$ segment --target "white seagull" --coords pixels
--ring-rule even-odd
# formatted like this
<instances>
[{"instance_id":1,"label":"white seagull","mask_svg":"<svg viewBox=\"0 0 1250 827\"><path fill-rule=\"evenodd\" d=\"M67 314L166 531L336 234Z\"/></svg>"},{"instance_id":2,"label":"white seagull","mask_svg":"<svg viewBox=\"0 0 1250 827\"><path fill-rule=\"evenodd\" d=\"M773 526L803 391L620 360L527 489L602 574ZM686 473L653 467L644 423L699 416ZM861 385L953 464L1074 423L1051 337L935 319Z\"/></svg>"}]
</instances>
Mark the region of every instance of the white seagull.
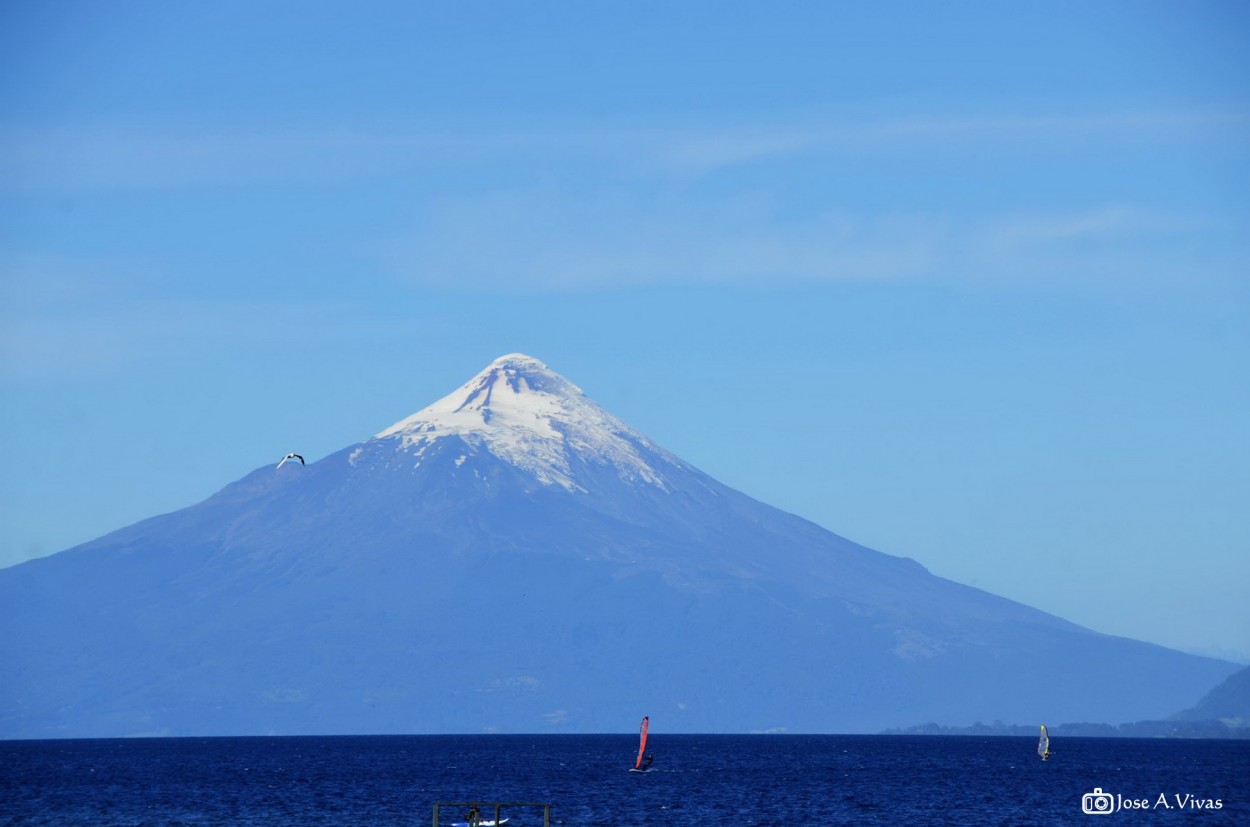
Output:
<instances>
[{"instance_id":1,"label":"white seagull","mask_svg":"<svg viewBox=\"0 0 1250 827\"><path fill-rule=\"evenodd\" d=\"M277 468L281 468L284 463L289 460L294 459L298 459L303 466L305 463L303 457L295 453L288 453L278 464Z\"/></svg>"}]
</instances>

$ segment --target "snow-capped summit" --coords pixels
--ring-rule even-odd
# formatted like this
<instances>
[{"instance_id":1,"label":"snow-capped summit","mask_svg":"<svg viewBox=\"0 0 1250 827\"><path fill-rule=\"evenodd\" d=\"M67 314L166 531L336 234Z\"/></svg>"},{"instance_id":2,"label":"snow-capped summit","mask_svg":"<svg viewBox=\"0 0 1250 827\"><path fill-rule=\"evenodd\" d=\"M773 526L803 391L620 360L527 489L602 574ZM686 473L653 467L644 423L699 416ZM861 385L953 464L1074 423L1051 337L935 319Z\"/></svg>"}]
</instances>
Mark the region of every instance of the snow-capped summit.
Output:
<instances>
[{"instance_id":1,"label":"snow-capped summit","mask_svg":"<svg viewBox=\"0 0 1250 827\"><path fill-rule=\"evenodd\" d=\"M578 481L573 461L613 467L621 478L666 488L662 474L656 464L682 465L679 460L588 398L580 388L548 368L546 364L526 354L514 353L499 357L456 391L377 434L374 440L399 439L403 450L420 456L436 441L452 436L458 437L472 449L481 449L533 475L543 485L558 485L570 491L586 490Z\"/></svg>"}]
</instances>

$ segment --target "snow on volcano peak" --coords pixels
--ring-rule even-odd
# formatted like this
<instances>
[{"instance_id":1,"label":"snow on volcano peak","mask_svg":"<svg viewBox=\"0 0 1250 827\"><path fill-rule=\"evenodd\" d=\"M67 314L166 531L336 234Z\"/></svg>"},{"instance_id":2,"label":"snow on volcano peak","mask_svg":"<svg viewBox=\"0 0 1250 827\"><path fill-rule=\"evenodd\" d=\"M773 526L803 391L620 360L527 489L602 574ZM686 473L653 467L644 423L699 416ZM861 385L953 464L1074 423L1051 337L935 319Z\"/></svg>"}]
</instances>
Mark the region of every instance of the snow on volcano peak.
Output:
<instances>
[{"instance_id":1,"label":"snow on volcano peak","mask_svg":"<svg viewBox=\"0 0 1250 827\"><path fill-rule=\"evenodd\" d=\"M677 466L681 462L588 398L581 389L533 357L515 352L498 358L458 390L376 435L375 439L399 438L403 448L419 455L434 441L454 434L474 448L481 447L502 460L533 474L541 483L583 492L587 489L577 482L572 460L613 467L621 478L666 488L661 475L648 460L660 459Z\"/></svg>"}]
</instances>

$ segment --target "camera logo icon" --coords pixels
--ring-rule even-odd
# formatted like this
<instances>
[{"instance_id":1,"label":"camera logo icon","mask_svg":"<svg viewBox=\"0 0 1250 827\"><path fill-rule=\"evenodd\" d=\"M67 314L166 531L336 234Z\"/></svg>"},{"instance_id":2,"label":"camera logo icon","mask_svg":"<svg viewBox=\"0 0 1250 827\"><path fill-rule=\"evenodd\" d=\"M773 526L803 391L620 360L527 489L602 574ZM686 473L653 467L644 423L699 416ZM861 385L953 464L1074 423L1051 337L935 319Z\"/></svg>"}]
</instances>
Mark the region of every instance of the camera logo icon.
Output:
<instances>
[{"instance_id":1,"label":"camera logo icon","mask_svg":"<svg viewBox=\"0 0 1250 827\"><path fill-rule=\"evenodd\" d=\"M1095 787L1094 792L1084 794L1082 798L1082 811L1087 814L1111 814L1115 808L1115 800L1113 795L1105 792L1099 787Z\"/></svg>"}]
</instances>

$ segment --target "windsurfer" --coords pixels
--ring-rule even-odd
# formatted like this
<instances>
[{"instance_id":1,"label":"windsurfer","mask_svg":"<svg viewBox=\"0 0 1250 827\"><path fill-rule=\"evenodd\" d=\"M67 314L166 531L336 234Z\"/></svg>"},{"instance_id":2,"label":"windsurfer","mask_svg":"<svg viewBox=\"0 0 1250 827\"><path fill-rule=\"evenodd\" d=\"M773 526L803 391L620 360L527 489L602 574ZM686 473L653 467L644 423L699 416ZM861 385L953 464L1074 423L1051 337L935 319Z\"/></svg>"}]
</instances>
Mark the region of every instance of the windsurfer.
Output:
<instances>
[{"instance_id":1,"label":"windsurfer","mask_svg":"<svg viewBox=\"0 0 1250 827\"><path fill-rule=\"evenodd\" d=\"M640 768L644 770L648 769L651 765L653 761L653 754L647 753L644 758Z\"/></svg>"},{"instance_id":2,"label":"windsurfer","mask_svg":"<svg viewBox=\"0 0 1250 827\"><path fill-rule=\"evenodd\" d=\"M467 817L467 822L470 827L479 827L481 819L480 810L476 805L472 805Z\"/></svg>"}]
</instances>

